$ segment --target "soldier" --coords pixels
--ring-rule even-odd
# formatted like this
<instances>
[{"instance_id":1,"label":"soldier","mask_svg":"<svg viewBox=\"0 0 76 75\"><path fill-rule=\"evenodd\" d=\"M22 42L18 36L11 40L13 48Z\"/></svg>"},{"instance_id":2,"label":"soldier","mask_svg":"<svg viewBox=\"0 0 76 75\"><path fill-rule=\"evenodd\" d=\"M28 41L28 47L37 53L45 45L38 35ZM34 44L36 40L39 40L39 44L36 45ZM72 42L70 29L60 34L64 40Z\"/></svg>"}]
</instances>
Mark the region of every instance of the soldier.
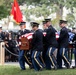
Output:
<instances>
[{"instance_id":1,"label":"soldier","mask_svg":"<svg viewBox=\"0 0 76 75\"><path fill-rule=\"evenodd\" d=\"M74 26L72 29L72 33L74 33L74 36L72 42L73 42L73 46L74 48L73 47L74 51L74 56L75 62L75 66L72 67L75 68L76 68L76 28Z\"/></svg>"},{"instance_id":2,"label":"soldier","mask_svg":"<svg viewBox=\"0 0 76 75\"><path fill-rule=\"evenodd\" d=\"M42 52L44 63L45 61L46 55L45 57L47 49L46 44L45 37L44 35L43 42L44 47L43 54ZM45 32L46 33L48 27L46 25L46 21L42 21L43 27L43 34Z\"/></svg>"},{"instance_id":3,"label":"soldier","mask_svg":"<svg viewBox=\"0 0 76 75\"><path fill-rule=\"evenodd\" d=\"M76 33L73 39L75 51L74 49L74 53L75 63L75 69L76 67Z\"/></svg>"},{"instance_id":4,"label":"soldier","mask_svg":"<svg viewBox=\"0 0 76 75\"><path fill-rule=\"evenodd\" d=\"M61 20L60 21L59 26L61 27L60 34L60 36L58 40L59 46L58 55L58 59L57 57L58 61L58 65L59 67L57 68L62 69L62 59L63 59L66 67L69 68L70 66L70 64L67 57L67 53L69 44L69 38L68 29L66 27L67 21Z\"/></svg>"},{"instance_id":5,"label":"soldier","mask_svg":"<svg viewBox=\"0 0 76 75\"><path fill-rule=\"evenodd\" d=\"M26 69L25 66L25 62L30 66L33 64L31 63L30 63L27 57L27 51L23 50L19 50L19 62L21 69L21 70L25 70ZM30 31L26 29L26 22L22 22L20 23L20 27L21 31L20 29L18 33L18 38L22 35L27 34L25 33L30 33ZM25 53L26 53L26 54L25 55Z\"/></svg>"},{"instance_id":6,"label":"soldier","mask_svg":"<svg viewBox=\"0 0 76 75\"><path fill-rule=\"evenodd\" d=\"M31 22L32 30L33 28L34 32L32 42L32 63L34 67L35 70L38 71L42 69L43 69L43 64L40 59L41 55L41 53L43 50L43 34L41 30L40 32L39 28L38 30L39 24L35 22Z\"/></svg>"},{"instance_id":7,"label":"soldier","mask_svg":"<svg viewBox=\"0 0 76 75\"><path fill-rule=\"evenodd\" d=\"M56 31L52 26L51 23L51 19L45 19L46 23L46 24L48 28L46 32L46 36L45 37L47 49L46 56L46 69L51 69L52 64L53 65L55 70L57 68L56 55L57 53L54 55L54 52L57 52L58 43L57 42L56 37L56 33L55 35Z\"/></svg>"}]
</instances>

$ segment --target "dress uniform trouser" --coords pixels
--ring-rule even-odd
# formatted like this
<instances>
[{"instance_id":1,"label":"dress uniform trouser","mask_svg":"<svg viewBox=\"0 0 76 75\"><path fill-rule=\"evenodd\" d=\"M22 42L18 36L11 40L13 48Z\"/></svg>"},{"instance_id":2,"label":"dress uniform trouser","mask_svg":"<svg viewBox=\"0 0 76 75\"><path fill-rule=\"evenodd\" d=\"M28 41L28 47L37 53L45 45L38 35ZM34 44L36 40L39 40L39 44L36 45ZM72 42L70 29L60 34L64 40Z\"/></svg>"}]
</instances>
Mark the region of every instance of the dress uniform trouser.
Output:
<instances>
[{"instance_id":1,"label":"dress uniform trouser","mask_svg":"<svg viewBox=\"0 0 76 75\"><path fill-rule=\"evenodd\" d=\"M22 70L25 70L25 61L29 66L33 64L30 62L29 61L27 57L27 55L25 55L25 51L23 50L19 50L19 63Z\"/></svg>"},{"instance_id":2,"label":"dress uniform trouser","mask_svg":"<svg viewBox=\"0 0 76 75\"><path fill-rule=\"evenodd\" d=\"M19 63L22 70L25 70L25 61L24 54L24 50L19 50Z\"/></svg>"},{"instance_id":3,"label":"dress uniform trouser","mask_svg":"<svg viewBox=\"0 0 76 75\"><path fill-rule=\"evenodd\" d=\"M51 66L54 66L55 69L57 66L56 56L54 54L55 50L57 52L57 48L53 47L49 47L46 54L46 59L45 63L46 65L46 69L51 69ZM56 53L56 54L57 54L58 53Z\"/></svg>"},{"instance_id":4,"label":"dress uniform trouser","mask_svg":"<svg viewBox=\"0 0 76 75\"><path fill-rule=\"evenodd\" d=\"M42 68L43 68L44 65L43 64L40 59L41 53L41 51L39 51L33 50L32 53L32 57L31 55L32 59L32 63L35 70L38 71Z\"/></svg>"},{"instance_id":5,"label":"dress uniform trouser","mask_svg":"<svg viewBox=\"0 0 76 75\"><path fill-rule=\"evenodd\" d=\"M68 48L60 48L59 50L59 54L57 60L58 58L58 64L59 68L62 68L62 58L64 61L64 63L66 67L69 67L70 66L70 62L68 60L68 55L67 54Z\"/></svg>"},{"instance_id":6,"label":"dress uniform trouser","mask_svg":"<svg viewBox=\"0 0 76 75\"><path fill-rule=\"evenodd\" d=\"M74 52L75 64L75 68L76 66L76 47Z\"/></svg>"},{"instance_id":7,"label":"dress uniform trouser","mask_svg":"<svg viewBox=\"0 0 76 75\"><path fill-rule=\"evenodd\" d=\"M75 68L76 66L76 53L74 54L75 60Z\"/></svg>"}]
</instances>

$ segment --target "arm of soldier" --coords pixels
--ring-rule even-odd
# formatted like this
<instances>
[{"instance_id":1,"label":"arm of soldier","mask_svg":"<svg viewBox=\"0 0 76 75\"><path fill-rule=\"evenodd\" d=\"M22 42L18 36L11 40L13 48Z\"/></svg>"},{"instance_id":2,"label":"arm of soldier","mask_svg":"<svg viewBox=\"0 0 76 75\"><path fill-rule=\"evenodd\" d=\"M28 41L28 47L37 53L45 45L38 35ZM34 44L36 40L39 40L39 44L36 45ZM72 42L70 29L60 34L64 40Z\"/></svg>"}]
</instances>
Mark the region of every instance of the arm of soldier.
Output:
<instances>
[{"instance_id":1,"label":"arm of soldier","mask_svg":"<svg viewBox=\"0 0 76 75\"><path fill-rule=\"evenodd\" d=\"M60 35L58 41L61 41L65 36L66 34L67 36L67 31L65 30L61 30Z\"/></svg>"},{"instance_id":2,"label":"arm of soldier","mask_svg":"<svg viewBox=\"0 0 76 75\"><path fill-rule=\"evenodd\" d=\"M31 31L27 29L24 30L28 33L31 33Z\"/></svg>"},{"instance_id":3,"label":"arm of soldier","mask_svg":"<svg viewBox=\"0 0 76 75\"><path fill-rule=\"evenodd\" d=\"M29 31L28 29L28 33L31 33L30 29Z\"/></svg>"},{"instance_id":4,"label":"arm of soldier","mask_svg":"<svg viewBox=\"0 0 76 75\"><path fill-rule=\"evenodd\" d=\"M32 49L34 45L35 45L36 35L34 32L33 36L31 44L32 44Z\"/></svg>"},{"instance_id":5,"label":"arm of soldier","mask_svg":"<svg viewBox=\"0 0 76 75\"><path fill-rule=\"evenodd\" d=\"M48 39L50 37L51 39L52 31L51 29L48 29L46 33L45 39Z\"/></svg>"}]
</instances>

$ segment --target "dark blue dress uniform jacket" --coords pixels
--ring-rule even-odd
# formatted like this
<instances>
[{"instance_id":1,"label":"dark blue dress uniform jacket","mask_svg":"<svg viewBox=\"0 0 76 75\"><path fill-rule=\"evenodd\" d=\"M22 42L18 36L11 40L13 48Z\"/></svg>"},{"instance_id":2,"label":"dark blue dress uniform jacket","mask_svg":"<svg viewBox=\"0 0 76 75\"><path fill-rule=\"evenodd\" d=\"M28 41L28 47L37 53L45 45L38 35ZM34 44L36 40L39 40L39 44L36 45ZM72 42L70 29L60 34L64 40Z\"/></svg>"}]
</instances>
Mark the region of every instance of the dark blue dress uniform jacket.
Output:
<instances>
[{"instance_id":1,"label":"dark blue dress uniform jacket","mask_svg":"<svg viewBox=\"0 0 76 75\"><path fill-rule=\"evenodd\" d=\"M63 27L60 32L60 36L58 40L60 49L61 47L64 48L68 48L69 42L69 38L68 29L65 27Z\"/></svg>"},{"instance_id":2,"label":"dark blue dress uniform jacket","mask_svg":"<svg viewBox=\"0 0 76 75\"><path fill-rule=\"evenodd\" d=\"M26 29L24 31L20 30L19 30L18 34L18 38L22 35L27 34L25 33L30 33L30 31Z\"/></svg>"},{"instance_id":3,"label":"dark blue dress uniform jacket","mask_svg":"<svg viewBox=\"0 0 76 75\"><path fill-rule=\"evenodd\" d=\"M46 33L46 37L45 38L46 42L46 46L49 47L58 47L58 44L56 38L56 33L55 35L56 31L51 25L50 25L47 30Z\"/></svg>"},{"instance_id":4,"label":"dark blue dress uniform jacket","mask_svg":"<svg viewBox=\"0 0 76 75\"><path fill-rule=\"evenodd\" d=\"M38 51L42 51L43 49L43 35L42 31L40 31L39 29L35 31L33 35L32 44L32 49Z\"/></svg>"}]
</instances>

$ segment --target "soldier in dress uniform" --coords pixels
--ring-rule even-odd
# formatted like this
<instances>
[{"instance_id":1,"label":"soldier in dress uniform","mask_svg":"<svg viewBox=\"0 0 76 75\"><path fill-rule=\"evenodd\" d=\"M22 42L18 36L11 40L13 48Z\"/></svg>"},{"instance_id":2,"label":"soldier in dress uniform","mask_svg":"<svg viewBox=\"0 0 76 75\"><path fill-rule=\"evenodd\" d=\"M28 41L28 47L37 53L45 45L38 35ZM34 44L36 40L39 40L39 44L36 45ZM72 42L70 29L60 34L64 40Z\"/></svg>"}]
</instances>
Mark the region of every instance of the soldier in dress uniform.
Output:
<instances>
[{"instance_id":1,"label":"soldier in dress uniform","mask_svg":"<svg viewBox=\"0 0 76 75\"><path fill-rule=\"evenodd\" d=\"M47 49L46 44L45 37L44 35L43 41L44 49L42 54L44 62L45 62L46 54ZM42 21L43 27L43 34L45 32L46 33L48 26L47 28L46 21Z\"/></svg>"},{"instance_id":2,"label":"soldier in dress uniform","mask_svg":"<svg viewBox=\"0 0 76 75\"><path fill-rule=\"evenodd\" d=\"M41 53L43 50L43 34L41 30L40 32L39 28L38 30L39 24L35 22L31 22L32 30L33 28L34 32L32 42L32 63L34 67L35 70L38 71L42 69L43 69L44 66L41 60L40 59L41 55L42 57Z\"/></svg>"},{"instance_id":3,"label":"soldier in dress uniform","mask_svg":"<svg viewBox=\"0 0 76 75\"><path fill-rule=\"evenodd\" d=\"M19 50L19 62L21 69L21 70L25 70L26 69L25 66L25 61L29 66L33 66L32 65L31 61L30 63L27 57L27 51L23 50ZM18 38L22 35L27 34L25 33L30 33L30 31L26 29L26 22L22 22L20 23L20 27L21 31L20 29L18 33Z\"/></svg>"},{"instance_id":4,"label":"soldier in dress uniform","mask_svg":"<svg viewBox=\"0 0 76 75\"><path fill-rule=\"evenodd\" d=\"M72 67L75 68L76 68L76 27L73 27L72 30L72 32L74 35L72 42L73 42L73 46L74 48L72 49L74 49L73 53L74 51L74 56L75 62L75 66Z\"/></svg>"},{"instance_id":5,"label":"soldier in dress uniform","mask_svg":"<svg viewBox=\"0 0 76 75\"><path fill-rule=\"evenodd\" d=\"M46 23L46 24L48 28L46 32L46 36L45 37L47 49L46 56L46 69L51 69L51 66L54 66L54 69L57 69L57 66L56 55L54 55L54 52L57 52L58 42L57 44L56 36L55 32L56 33L55 27L54 29L53 26L51 24L51 19L45 19ZM58 53L56 53L56 54L57 54Z\"/></svg>"},{"instance_id":6,"label":"soldier in dress uniform","mask_svg":"<svg viewBox=\"0 0 76 75\"><path fill-rule=\"evenodd\" d=\"M57 68L62 69L62 58L64 61L64 63L67 68L71 67L70 66L70 63L69 63L67 55L69 43L69 38L68 29L66 27L67 21L61 20L60 21L59 26L61 27L60 34L58 41L59 45L58 56L57 60L58 58L58 65L59 67Z\"/></svg>"}]
</instances>

